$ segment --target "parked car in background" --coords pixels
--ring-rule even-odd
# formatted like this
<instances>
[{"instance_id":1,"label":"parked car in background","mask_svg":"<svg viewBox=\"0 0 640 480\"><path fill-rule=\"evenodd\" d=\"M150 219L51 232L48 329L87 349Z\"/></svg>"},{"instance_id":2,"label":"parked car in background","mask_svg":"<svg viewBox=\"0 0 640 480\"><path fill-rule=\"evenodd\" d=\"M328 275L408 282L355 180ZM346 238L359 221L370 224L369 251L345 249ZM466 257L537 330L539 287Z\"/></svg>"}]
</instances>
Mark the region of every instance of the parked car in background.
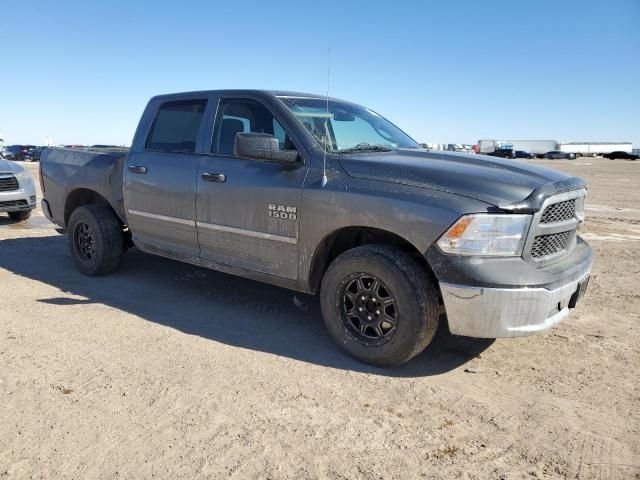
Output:
<instances>
[{"instance_id":1,"label":"parked car in background","mask_svg":"<svg viewBox=\"0 0 640 480\"><path fill-rule=\"evenodd\" d=\"M531 159L535 158L535 154L520 150L516 150L512 152L514 153L512 158L524 158Z\"/></svg>"},{"instance_id":2,"label":"parked car in background","mask_svg":"<svg viewBox=\"0 0 640 480\"><path fill-rule=\"evenodd\" d=\"M38 148L34 145L23 145L22 148L22 161L32 161L32 153L35 148Z\"/></svg>"},{"instance_id":3,"label":"parked car in background","mask_svg":"<svg viewBox=\"0 0 640 480\"><path fill-rule=\"evenodd\" d=\"M16 145L11 145L4 147L4 148L2 153L4 158L8 160L15 160L17 155L20 153L20 147L22 146Z\"/></svg>"},{"instance_id":4,"label":"parked car in background","mask_svg":"<svg viewBox=\"0 0 640 480\"><path fill-rule=\"evenodd\" d=\"M12 161L0 158L0 213L7 213L12 220L20 221L25 220L30 216L32 211L36 206L36 193L34 181L29 173L20 165Z\"/></svg>"},{"instance_id":5,"label":"parked car in background","mask_svg":"<svg viewBox=\"0 0 640 480\"><path fill-rule=\"evenodd\" d=\"M557 150L553 150L555 151L550 151L544 154L544 158L551 159L575 159L576 157L575 153L569 152L565 152Z\"/></svg>"},{"instance_id":6,"label":"parked car in background","mask_svg":"<svg viewBox=\"0 0 640 480\"><path fill-rule=\"evenodd\" d=\"M16 161L31 161L31 151L37 147L30 145L11 145L4 148L3 155L6 159Z\"/></svg>"},{"instance_id":7,"label":"parked car in background","mask_svg":"<svg viewBox=\"0 0 640 480\"><path fill-rule=\"evenodd\" d=\"M637 160L640 158L640 156L630 153L622 151L613 151L615 152L608 153L603 155L603 158L611 159L612 160L616 159Z\"/></svg>"},{"instance_id":8,"label":"parked car in background","mask_svg":"<svg viewBox=\"0 0 640 480\"><path fill-rule=\"evenodd\" d=\"M31 161L35 161L39 162L42 152L46 147L44 146L39 146L35 148L30 152L31 157Z\"/></svg>"},{"instance_id":9,"label":"parked car in background","mask_svg":"<svg viewBox=\"0 0 640 480\"><path fill-rule=\"evenodd\" d=\"M460 152L467 153L475 153L475 152L472 145L464 144L447 144L445 149L443 150L450 151Z\"/></svg>"},{"instance_id":10,"label":"parked car in background","mask_svg":"<svg viewBox=\"0 0 640 480\"><path fill-rule=\"evenodd\" d=\"M488 153L487 154L487 155L492 156L503 158L515 158L513 149L505 148L500 148L502 149L497 149L492 152Z\"/></svg>"}]
</instances>

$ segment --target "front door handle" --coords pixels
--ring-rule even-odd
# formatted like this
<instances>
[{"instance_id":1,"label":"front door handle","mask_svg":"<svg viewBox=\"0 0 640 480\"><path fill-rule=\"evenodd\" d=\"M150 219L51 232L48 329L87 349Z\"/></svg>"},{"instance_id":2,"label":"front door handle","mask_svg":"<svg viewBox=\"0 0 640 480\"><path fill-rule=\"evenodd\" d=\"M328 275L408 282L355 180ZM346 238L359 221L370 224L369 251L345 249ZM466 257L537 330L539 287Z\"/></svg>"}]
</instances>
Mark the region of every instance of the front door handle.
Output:
<instances>
[{"instance_id":1,"label":"front door handle","mask_svg":"<svg viewBox=\"0 0 640 480\"><path fill-rule=\"evenodd\" d=\"M226 175L222 174L212 173L207 172L202 174L202 178L206 181L218 183L222 183L226 182Z\"/></svg>"},{"instance_id":2,"label":"front door handle","mask_svg":"<svg viewBox=\"0 0 640 480\"><path fill-rule=\"evenodd\" d=\"M130 165L128 168L130 172L140 174L146 174L147 172L147 167L145 166L134 165Z\"/></svg>"}]
</instances>

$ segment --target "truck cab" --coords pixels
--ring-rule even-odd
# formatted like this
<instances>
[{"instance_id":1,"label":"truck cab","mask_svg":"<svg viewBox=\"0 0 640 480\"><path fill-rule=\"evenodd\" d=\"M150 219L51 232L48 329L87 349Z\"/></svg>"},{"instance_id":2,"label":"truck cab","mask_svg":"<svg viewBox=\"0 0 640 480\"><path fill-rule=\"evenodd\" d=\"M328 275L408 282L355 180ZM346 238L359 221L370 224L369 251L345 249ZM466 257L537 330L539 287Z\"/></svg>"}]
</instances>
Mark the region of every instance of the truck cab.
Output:
<instances>
[{"instance_id":1,"label":"truck cab","mask_svg":"<svg viewBox=\"0 0 640 480\"><path fill-rule=\"evenodd\" d=\"M150 127L138 132L127 160L124 175L126 215L136 245L148 250L163 251L295 280L298 275L297 243L299 231L297 212L300 206L303 183L309 169L308 152L287 123L272 105L251 94L232 93L228 94L210 94L158 98L151 101L141 123ZM238 133L261 133L273 136L278 140L278 150L293 154L292 161L286 162L255 158L243 158L234 155L235 138ZM278 216L283 207L290 217Z\"/></svg>"}]
</instances>

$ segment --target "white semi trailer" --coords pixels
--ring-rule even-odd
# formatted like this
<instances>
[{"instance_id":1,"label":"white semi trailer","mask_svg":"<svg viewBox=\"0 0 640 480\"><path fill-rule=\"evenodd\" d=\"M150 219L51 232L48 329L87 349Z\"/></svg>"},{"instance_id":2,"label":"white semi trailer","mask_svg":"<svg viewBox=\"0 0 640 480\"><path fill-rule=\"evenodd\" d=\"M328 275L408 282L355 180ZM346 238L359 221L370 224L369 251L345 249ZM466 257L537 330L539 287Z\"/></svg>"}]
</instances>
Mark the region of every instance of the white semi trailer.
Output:
<instances>
[{"instance_id":1,"label":"white semi trailer","mask_svg":"<svg viewBox=\"0 0 640 480\"><path fill-rule=\"evenodd\" d=\"M565 142L559 144L559 150L566 152L570 152L585 156L596 156L617 151L623 151L628 153L632 153L632 142Z\"/></svg>"},{"instance_id":2,"label":"white semi trailer","mask_svg":"<svg viewBox=\"0 0 640 480\"><path fill-rule=\"evenodd\" d=\"M508 148L515 150L524 151L535 154L541 154L550 151L556 150L557 146L556 140L508 140L484 139L478 141L478 149L479 153L489 153L493 152L497 149Z\"/></svg>"}]
</instances>

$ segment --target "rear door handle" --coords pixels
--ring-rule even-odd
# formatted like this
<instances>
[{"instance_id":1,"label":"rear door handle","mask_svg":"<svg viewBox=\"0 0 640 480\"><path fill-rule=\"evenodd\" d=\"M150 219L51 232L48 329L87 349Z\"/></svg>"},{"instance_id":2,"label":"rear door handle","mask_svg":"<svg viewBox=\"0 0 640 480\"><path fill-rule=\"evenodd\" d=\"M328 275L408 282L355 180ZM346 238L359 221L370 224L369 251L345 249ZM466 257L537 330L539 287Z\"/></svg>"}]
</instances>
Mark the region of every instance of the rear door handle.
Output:
<instances>
[{"instance_id":1,"label":"rear door handle","mask_svg":"<svg viewBox=\"0 0 640 480\"><path fill-rule=\"evenodd\" d=\"M146 166L130 165L128 168L130 172L140 174L146 174L147 172L147 168Z\"/></svg>"},{"instance_id":2,"label":"rear door handle","mask_svg":"<svg viewBox=\"0 0 640 480\"><path fill-rule=\"evenodd\" d=\"M226 182L226 175L217 173L211 173L207 172L202 174L202 177L205 181L218 183L222 183Z\"/></svg>"}]
</instances>

